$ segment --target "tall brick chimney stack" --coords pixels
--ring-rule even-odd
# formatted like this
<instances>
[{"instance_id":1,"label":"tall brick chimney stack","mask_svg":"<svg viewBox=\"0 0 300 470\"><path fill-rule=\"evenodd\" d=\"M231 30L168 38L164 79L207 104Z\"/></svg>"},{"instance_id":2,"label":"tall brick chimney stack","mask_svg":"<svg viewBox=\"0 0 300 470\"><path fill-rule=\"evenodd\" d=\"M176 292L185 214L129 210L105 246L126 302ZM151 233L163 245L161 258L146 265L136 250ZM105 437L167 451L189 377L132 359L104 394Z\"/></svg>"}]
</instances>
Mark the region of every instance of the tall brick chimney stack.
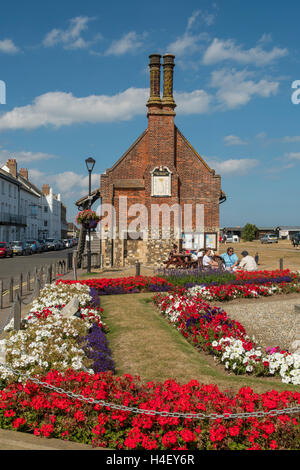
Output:
<instances>
[{"instance_id":1,"label":"tall brick chimney stack","mask_svg":"<svg viewBox=\"0 0 300 470\"><path fill-rule=\"evenodd\" d=\"M42 189L42 193L46 196L50 194L50 188L49 184L43 184Z\"/></svg>"},{"instance_id":2,"label":"tall brick chimney stack","mask_svg":"<svg viewBox=\"0 0 300 470\"><path fill-rule=\"evenodd\" d=\"M162 105L164 109L169 108L174 111L176 104L173 97L173 72L175 65L174 60L175 56L171 54L165 54L163 57L163 90Z\"/></svg>"},{"instance_id":3,"label":"tall brick chimney stack","mask_svg":"<svg viewBox=\"0 0 300 470\"><path fill-rule=\"evenodd\" d=\"M17 176L17 163L15 159L8 159L6 165L9 169L10 174L14 177L16 178Z\"/></svg>"},{"instance_id":4,"label":"tall brick chimney stack","mask_svg":"<svg viewBox=\"0 0 300 470\"><path fill-rule=\"evenodd\" d=\"M150 96L147 105L148 109L148 113L150 113L156 109L160 109L161 107L160 86L161 64L160 60L162 55L156 54L149 55L150 61L149 65L150 69Z\"/></svg>"},{"instance_id":5,"label":"tall brick chimney stack","mask_svg":"<svg viewBox=\"0 0 300 470\"><path fill-rule=\"evenodd\" d=\"M24 178L27 180L29 180L28 173L28 169L26 168L22 168L19 170L19 174Z\"/></svg>"}]
</instances>

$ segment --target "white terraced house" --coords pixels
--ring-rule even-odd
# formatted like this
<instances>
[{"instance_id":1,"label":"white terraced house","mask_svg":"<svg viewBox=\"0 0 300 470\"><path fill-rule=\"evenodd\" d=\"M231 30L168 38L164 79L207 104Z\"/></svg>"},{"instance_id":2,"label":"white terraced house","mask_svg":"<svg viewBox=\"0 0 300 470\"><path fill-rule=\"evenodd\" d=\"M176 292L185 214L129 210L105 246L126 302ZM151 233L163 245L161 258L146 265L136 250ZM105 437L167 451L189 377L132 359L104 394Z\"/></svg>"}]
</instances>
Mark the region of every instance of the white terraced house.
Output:
<instances>
[{"instance_id":1,"label":"white terraced house","mask_svg":"<svg viewBox=\"0 0 300 470\"><path fill-rule=\"evenodd\" d=\"M0 241L30 240L35 239L55 238L59 239L62 238L62 203L60 195L54 194L52 189L49 185L44 184L42 190L36 187L29 179L28 169L22 168L18 171L17 167L17 163L15 159L9 159L5 165L0 169Z\"/></svg>"}]
</instances>

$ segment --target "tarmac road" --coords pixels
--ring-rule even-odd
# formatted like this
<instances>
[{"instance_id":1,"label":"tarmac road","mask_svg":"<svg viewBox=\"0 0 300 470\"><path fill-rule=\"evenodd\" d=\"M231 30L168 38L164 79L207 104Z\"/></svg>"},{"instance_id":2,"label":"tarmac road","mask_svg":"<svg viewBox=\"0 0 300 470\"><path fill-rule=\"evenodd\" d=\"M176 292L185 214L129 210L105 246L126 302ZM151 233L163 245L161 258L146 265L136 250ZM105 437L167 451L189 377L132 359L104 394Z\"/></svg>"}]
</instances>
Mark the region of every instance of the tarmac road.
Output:
<instances>
[{"instance_id":1,"label":"tarmac road","mask_svg":"<svg viewBox=\"0 0 300 470\"><path fill-rule=\"evenodd\" d=\"M12 258L0 258L0 280L4 280L4 288L7 288L6 284L12 276L17 280L22 272L25 276L29 272L33 273L35 267L39 268L44 265L50 265L50 264L60 260L67 260L68 256L68 253L73 252L74 248L64 249L65 250L43 252L43 253L26 256L16 256L16 255Z\"/></svg>"}]
</instances>

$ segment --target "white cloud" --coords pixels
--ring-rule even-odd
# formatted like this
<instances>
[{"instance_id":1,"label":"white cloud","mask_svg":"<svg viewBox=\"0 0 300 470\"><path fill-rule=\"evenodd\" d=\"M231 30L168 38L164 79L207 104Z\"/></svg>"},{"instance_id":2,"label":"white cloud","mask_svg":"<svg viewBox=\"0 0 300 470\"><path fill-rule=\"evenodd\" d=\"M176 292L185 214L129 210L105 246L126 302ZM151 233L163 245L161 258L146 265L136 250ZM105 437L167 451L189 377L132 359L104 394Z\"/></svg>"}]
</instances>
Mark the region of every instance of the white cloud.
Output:
<instances>
[{"instance_id":1,"label":"white cloud","mask_svg":"<svg viewBox=\"0 0 300 470\"><path fill-rule=\"evenodd\" d=\"M101 95L93 95L81 98L75 97L70 93L58 92L50 92L40 96L35 99L32 104L22 107L17 107L0 116L0 131L14 130L19 129L32 130L40 127L49 126L59 127L79 123L93 123L110 122L130 120L137 115L146 114L146 103L149 96L149 89L130 88L113 96ZM189 93L176 93L174 94L180 113L187 114L203 113L208 111L211 98L204 90L196 90Z\"/></svg>"},{"instance_id":2,"label":"white cloud","mask_svg":"<svg viewBox=\"0 0 300 470\"><path fill-rule=\"evenodd\" d=\"M176 103L178 107L178 112L181 114L200 114L208 112L210 107L211 100L211 96L207 94L204 90L196 90L191 92L178 92L174 93L174 98Z\"/></svg>"},{"instance_id":3,"label":"white cloud","mask_svg":"<svg viewBox=\"0 0 300 470\"><path fill-rule=\"evenodd\" d=\"M288 54L288 50L276 47L269 51L265 51L260 44L253 48L247 50L243 49L232 40L220 40L215 37L213 41L205 52L202 60L205 65L210 65L227 60L231 60L243 64L253 64L257 66L265 66Z\"/></svg>"},{"instance_id":4,"label":"white cloud","mask_svg":"<svg viewBox=\"0 0 300 470\"><path fill-rule=\"evenodd\" d=\"M239 137L234 135L229 135L224 138L224 142L226 146L232 146L247 145L248 143L247 141L243 140Z\"/></svg>"},{"instance_id":5,"label":"white cloud","mask_svg":"<svg viewBox=\"0 0 300 470\"><path fill-rule=\"evenodd\" d=\"M286 136L282 138L282 142L287 143L296 143L300 142L300 136Z\"/></svg>"},{"instance_id":6,"label":"white cloud","mask_svg":"<svg viewBox=\"0 0 300 470\"><path fill-rule=\"evenodd\" d=\"M36 169L31 169L29 176L30 180L39 187L42 183L40 182L45 182L49 184L54 188L54 192L62 194L62 198L69 199L77 200L88 193L88 187L89 183L88 179L88 175L79 174L73 171L65 171L60 173L54 174L48 174ZM92 173L92 187L98 188L100 184L100 174Z\"/></svg>"},{"instance_id":7,"label":"white cloud","mask_svg":"<svg viewBox=\"0 0 300 470\"><path fill-rule=\"evenodd\" d=\"M105 53L105 55L114 55L119 56L128 53L134 52L142 46L147 35L145 33L142 35L138 35L135 31L131 31L123 36L121 39L113 41L112 43Z\"/></svg>"},{"instance_id":8,"label":"white cloud","mask_svg":"<svg viewBox=\"0 0 300 470\"><path fill-rule=\"evenodd\" d=\"M78 16L70 20L70 25L66 30L58 29L54 29L49 32L46 36L43 41L43 45L46 47L52 47L61 43L65 49L84 49L90 46L94 41L87 41L82 38L81 34L88 29L88 23L94 19L86 16ZM101 35L97 35L97 39L99 39Z\"/></svg>"},{"instance_id":9,"label":"white cloud","mask_svg":"<svg viewBox=\"0 0 300 470\"><path fill-rule=\"evenodd\" d=\"M19 52L19 49L14 43L11 39L3 39L5 40L0 40L0 53L13 54Z\"/></svg>"},{"instance_id":10,"label":"white cloud","mask_svg":"<svg viewBox=\"0 0 300 470\"><path fill-rule=\"evenodd\" d=\"M189 17L186 28L183 34L174 41L169 44L166 49L169 52L174 54L178 57L182 56L185 54L191 54L200 49L199 41L208 41L208 34L205 32L199 33L197 34L192 32L193 27L197 24L197 18L201 17L206 24L212 24L215 15L210 15L202 12L201 10L197 10Z\"/></svg>"},{"instance_id":11,"label":"white cloud","mask_svg":"<svg viewBox=\"0 0 300 470\"><path fill-rule=\"evenodd\" d=\"M142 114L146 112L145 104L148 98L149 91L145 89L130 88L125 91L112 96L102 95L93 95L81 98L75 97L71 93L57 92L50 92L37 97L32 104L22 107L17 107L10 111L0 116L0 131L20 129L30 130L49 125L57 127L79 123L90 123L109 122L125 120L129 120L138 114Z\"/></svg>"},{"instance_id":12,"label":"white cloud","mask_svg":"<svg viewBox=\"0 0 300 470\"><path fill-rule=\"evenodd\" d=\"M223 69L212 72L211 86L218 89L216 96L220 106L224 109L232 109L248 103L253 96L257 95L263 97L269 97L276 94L278 90L279 84L278 82L273 82L263 79L257 82L249 79L253 74L245 70L240 71Z\"/></svg>"},{"instance_id":13,"label":"white cloud","mask_svg":"<svg viewBox=\"0 0 300 470\"><path fill-rule=\"evenodd\" d=\"M290 160L300 160L300 152L292 152L285 154L285 157Z\"/></svg>"},{"instance_id":14,"label":"white cloud","mask_svg":"<svg viewBox=\"0 0 300 470\"><path fill-rule=\"evenodd\" d=\"M211 158L206 158L206 162L207 161L211 168L215 169L218 174L226 176L235 175L243 175L249 173L247 172L256 167L259 163L259 161L255 159L244 158L242 159L229 159L224 161L220 161L214 158L210 159Z\"/></svg>"},{"instance_id":15,"label":"white cloud","mask_svg":"<svg viewBox=\"0 0 300 470\"><path fill-rule=\"evenodd\" d=\"M9 158L13 158L17 160L17 163L28 163L30 162L44 160L58 158L56 155L41 152L19 151L8 151L10 150L0 148L0 159L4 164Z\"/></svg>"}]
</instances>

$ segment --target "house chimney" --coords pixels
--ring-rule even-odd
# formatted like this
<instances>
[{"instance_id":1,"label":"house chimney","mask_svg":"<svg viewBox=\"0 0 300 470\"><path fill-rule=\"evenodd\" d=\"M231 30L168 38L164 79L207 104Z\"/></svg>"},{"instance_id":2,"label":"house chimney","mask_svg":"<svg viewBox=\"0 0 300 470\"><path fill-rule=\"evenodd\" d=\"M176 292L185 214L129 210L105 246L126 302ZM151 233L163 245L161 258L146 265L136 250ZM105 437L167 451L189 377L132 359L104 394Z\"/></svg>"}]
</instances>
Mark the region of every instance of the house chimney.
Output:
<instances>
[{"instance_id":1,"label":"house chimney","mask_svg":"<svg viewBox=\"0 0 300 470\"><path fill-rule=\"evenodd\" d=\"M160 60L162 55L156 54L149 55L150 61L149 65L150 69L150 96L147 105L148 108L152 106L152 105L161 106L160 89L160 74L161 64Z\"/></svg>"},{"instance_id":2,"label":"house chimney","mask_svg":"<svg viewBox=\"0 0 300 470\"><path fill-rule=\"evenodd\" d=\"M24 178L27 180L29 179L28 176L28 169L26 168L22 168L19 170L19 174Z\"/></svg>"},{"instance_id":3,"label":"house chimney","mask_svg":"<svg viewBox=\"0 0 300 470\"><path fill-rule=\"evenodd\" d=\"M16 178L17 176L17 163L15 159L8 159L6 165L9 169L10 174L14 177Z\"/></svg>"},{"instance_id":4,"label":"house chimney","mask_svg":"<svg viewBox=\"0 0 300 470\"><path fill-rule=\"evenodd\" d=\"M50 194L50 188L49 184L43 184L42 189L42 193L46 196Z\"/></svg>"},{"instance_id":5,"label":"house chimney","mask_svg":"<svg viewBox=\"0 0 300 470\"><path fill-rule=\"evenodd\" d=\"M167 106L174 110L176 106L173 96L173 70L175 65L174 62L175 56L171 54L165 54L163 57L163 92L162 105Z\"/></svg>"}]
</instances>

